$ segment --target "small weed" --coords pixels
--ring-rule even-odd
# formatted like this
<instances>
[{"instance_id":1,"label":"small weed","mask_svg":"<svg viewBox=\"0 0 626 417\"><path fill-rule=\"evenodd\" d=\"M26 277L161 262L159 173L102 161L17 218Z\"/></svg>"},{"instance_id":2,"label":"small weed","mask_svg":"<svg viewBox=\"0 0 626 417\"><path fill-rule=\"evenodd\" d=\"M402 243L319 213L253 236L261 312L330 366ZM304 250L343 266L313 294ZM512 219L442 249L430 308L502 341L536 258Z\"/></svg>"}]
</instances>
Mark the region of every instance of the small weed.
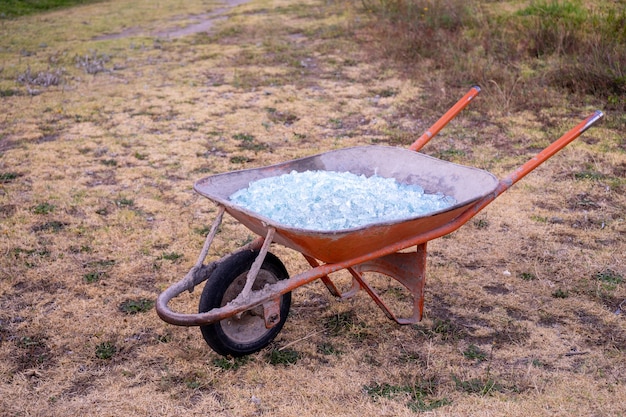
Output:
<instances>
[{"instance_id":1,"label":"small weed","mask_svg":"<svg viewBox=\"0 0 626 417\"><path fill-rule=\"evenodd\" d=\"M531 273L527 272L523 272L519 275L522 280L527 281L532 281L537 279L535 275Z\"/></svg>"},{"instance_id":2,"label":"small weed","mask_svg":"<svg viewBox=\"0 0 626 417\"><path fill-rule=\"evenodd\" d=\"M324 342L325 343L318 344L317 347L317 352L324 355L332 355L339 356L343 354L344 352L338 349L330 343Z\"/></svg>"},{"instance_id":3,"label":"small weed","mask_svg":"<svg viewBox=\"0 0 626 417\"><path fill-rule=\"evenodd\" d=\"M555 298L559 298L564 299L569 297L569 296L568 292L561 289L558 289L552 293L552 297Z\"/></svg>"},{"instance_id":4,"label":"small weed","mask_svg":"<svg viewBox=\"0 0 626 417\"><path fill-rule=\"evenodd\" d=\"M574 173L574 178L577 180L600 180L605 178L606 177L602 174L598 172L589 170L585 170L578 172Z\"/></svg>"},{"instance_id":5,"label":"small weed","mask_svg":"<svg viewBox=\"0 0 626 417\"><path fill-rule=\"evenodd\" d=\"M134 202L132 199L122 198L121 198L117 200L116 199L115 204L119 207L130 207L134 206Z\"/></svg>"},{"instance_id":6,"label":"small weed","mask_svg":"<svg viewBox=\"0 0 626 417\"><path fill-rule=\"evenodd\" d=\"M0 89L0 97L8 97L17 96L21 95L21 92L18 90L9 88L7 89Z\"/></svg>"},{"instance_id":7,"label":"small weed","mask_svg":"<svg viewBox=\"0 0 626 417\"><path fill-rule=\"evenodd\" d=\"M204 226L202 227L194 228L194 233L199 234L197 235L205 236L210 232L211 228L210 226Z\"/></svg>"},{"instance_id":8,"label":"small weed","mask_svg":"<svg viewBox=\"0 0 626 417\"><path fill-rule=\"evenodd\" d=\"M232 136L233 139L238 140L244 142L253 142L255 139L253 135L241 133L237 133Z\"/></svg>"},{"instance_id":9,"label":"small weed","mask_svg":"<svg viewBox=\"0 0 626 417\"><path fill-rule=\"evenodd\" d=\"M450 148L437 153L437 157L443 160L450 161L460 157L464 157L466 154L466 152L462 150L457 149L453 147Z\"/></svg>"},{"instance_id":10,"label":"small weed","mask_svg":"<svg viewBox=\"0 0 626 417\"><path fill-rule=\"evenodd\" d=\"M107 166L117 166L118 163L117 162L115 159L104 159L106 160L102 160L101 163Z\"/></svg>"},{"instance_id":11,"label":"small weed","mask_svg":"<svg viewBox=\"0 0 626 417\"><path fill-rule=\"evenodd\" d=\"M109 267L115 265L116 261L113 259L103 259L105 260L101 260L93 261L88 263L87 266L96 267ZM90 249L89 247L88 252Z\"/></svg>"},{"instance_id":12,"label":"small weed","mask_svg":"<svg viewBox=\"0 0 626 417\"><path fill-rule=\"evenodd\" d=\"M46 346L45 345L45 339L40 337L30 337L26 336L28 337L21 337L18 342L18 346L21 348L25 349L29 349Z\"/></svg>"},{"instance_id":13,"label":"small weed","mask_svg":"<svg viewBox=\"0 0 626 417\"><path fill-rule=\"evenodd\" d=\"M330 119L329 120L330 125L331 124L333 128L338 129L342 128L343 127L343 123L342 120L333 118L332 118Z\"/></svg>"},{"instance_id":14,"label":"small weed","mask_svg":"<svg viewBox=\"0 0 626 417\"><path fill-rule=\"evenodd\" d=\"M217 358L212 361L213 365L225 371L230 370L236 370L250 361L250 356L245 356L243 357L233 358L229 358L221 357Z\"/></svg>"},{"instance_id":15,"label":"small weed","mask_svg":"<svg viewBox=\"0 0 626 417\"><path fill-rule=\"evenodd\" d=\"M95 354L98 359L108 360L112 358L116 354L117 350L116 346L111 342L104 342L97 345L95 350Z\"/></svg>"},{"instance_id":16,"label":"small weed","mask_svg":"<svg viewBox=\"0 0 626 417\"><path fill-rule=\"evenodd\" d=\"M424 379L417 379L413 384L397 385L392 385L388 383L367 385L363 387L364 391L373 399L382 398L391 399L408 395L410 399L405 405L414 412L421 412L430 411L443 406L450 404L450 400L446 398L438 399L431 399L430 397L436 394L436 382L434 378L426 378Z\"/></svg>"},{"instance_id":17,"label":"small weed","mask_svg":"<svg viewBox=\"0 0 626 417\"><path fill-rule=\"evenodd\" d=\"M486 360L487 356L486 352L485 352L475 345L471 344L463 353L464 357L471 360L475 360L477 362L481 362L485 360Z\"/></svg>"},{"instance_id":18,"label":"small weed","mask_svg":"<svg viewBox=\"0 0 626 417\"><path fill-rule=\"evenodd\" d=\"M462 331L454 323L447 319L444 320L436 318L430 328L425 328L420 325L414 327L428 338L433 338L439 336L442 341L455 340L459 338L462 334Z\"/></svg>"},{"instance_id":19,"label":"small weed","mask_svg":"<svg viewBox=\"0 0 626 417\"><path fill-rule=\"evenodd\" d=\"M335 336L339 335L345 332L354 325L355 315L351 310L347 312L339 313L335 315L327 317L324 321L323 325L327 330L330 335Z\"/></svg>"},{"instance_id":20,"label":"small weed","mask_svg":"<svg viewBox=\"0 0 626 417\"><path fill-rule=\"evenodd\" d=\"M171 252L169 253L164 253L157 259L162 260L168 260L174 262L179 261L184 255L175 252Z\"/></svg>"},{"instance_id":21,"label":"small weed","mask_svg":"<svg viewBox=\"0 0 626 417\"><path fill-rule=\"evenodd\" d=\"M187 388L194 390L198 389L202 386L200 381L199 381L194 377L192 378L186 378L184 381Z\"/></svg>"},{"instance_id":22,"label":"small weed","mask_svg":"<svg viewBox=\"0 0 626 417\"><path fill-rule=\"evenodd\" d=\"M156 336L156 340L160 343L169 343L172 339L172 335L169 333L165 333L165 334Z\"/></svg>"},{"instance_id":23,"label":"small weed","mask_svg":"<svg viewBox=\"0 0 626 417\"><path fill-rule=\"evenodd\" d=\"M101 279L105 277L106 277L106 273L102 271L95 271L83 275L83 281L89 284L97 282Z\"/></svg>"},{"instance_id":24,"label":"small weed","mask_svg":"<svg viewBox=\"0 0 626 417\"><path fill-rule=\"evenodd\" d=\"M234 156L230 158L230 162L233 163L240 164L250 162L253 160L249 158L244 156Z\"/></svg>"},{"instance_id":25,"label":"small weed","mask_svg":"<svg viewBox=\"0 0 626 417\"><path fill-rule=\"evenodd\" d=\"M622 276L616 272L610 269L606 269L595 274L595 279L596 279L604 283L616 285L625 282Z\"/></svg>"},{"instance_id":26,"label":"small weed","mask_svg":"<svg viewBox=\"0 0 626 417\"><path fill-rule=\"evenodd\" d=\"M364 386L363 388L367 394L374 398L376 397L380 397L389 399L393 397L394 394L400 393L407 392L407 387L403 386L391 385L388 383L379 384L378 382L373 384Z\"/></svg>"},{"instance_id":27,"label":"small weed","mask_svg":"<svg viewBox=\"0 0 626 417\"><path fill-rule=\"evenodd\" d=\"M539 223L546 223L548 222L548 218L543 216L535 215L533 215L529 218L532 220Z\"/></svg>"},{"instance_id":28,"label":"small weed","mask_svg":"<svg viewBox=\"0 0 626 417\"><path fill-rule=\"evenodd\" d=\"M479 219L474 221L474 226L479 229L485 229L489 227L489 223L487 220L481 219Z\"/></svg>"},{"instance_id":29,"label":"small weed","mask_svg":"<svg viewBox=\"0 0 626 417\"><path fill-rule=\"evenodd\" d=\"M398 88L394 88L388 87L389 88L384 88L379 90L375 90L371 92L377 96L385 98L396 96L399 92Z\"/></svg>"},{"instance_id":30,"label":"small weed","mask_svg":"<svg viewBox=\"0 0 626 417\"><path fill-rule=\"evenodd\" d=\"M17 76L17 80L19 83L27 85L35 85L43 87L55 86L61 84L62 80L62 71L58 69L51 71L44 71L33 74L29 68L23 73Z\"/></svg>"},{"instance_id":31,"label":"small weed","mask_svg":"<svg viewBox=\"0 0 626 417\"><path fill-rule=\"evenodd\" d=\"M533 359L531 363L533 367L538 368L543 368L546 366L544 362L540 360L535 358L536 359Z\"/></svg>"},{"instance_id":32,"label":"small weed","mask_svg":"<svg viewBox=\"0 0 626 417\"><path fill-rule=\"evenodd\" d=\"M490 395L494 391L500 391L504 388L494 380L490 378L483 379L479 378L475 378L468 380L462 380L453 375L453 379L458 390L465 392L469 394L477 394L483 396Z\"/></svg>"},{"instance_id":33,"label":"small weed","mask_svg":"<svg viewBox=\"0 0 626 417\"><path fill-rule=\"evenodd\" d=\"M57 221L51 221L39 225L33 226L32 229L35 232L47 231L58 232L64 229L68 224L63 222Z\"/></svg>"},{"instance_id":34,"label":"small weed","mask_svg":"<svg viewBox=\"0 0 626 417\"><path fill-rule=\"evenodd\" d=\"M8 183L11 182L21 176L20 175L20 174L13 172L0 172L0 184L4 183Z\"/></svg>"},{"instance_id":35,"label":"small weed","mask_svg":"<svg viewBox=\"0 0 626 417\"><path fill-rule=\"evenodd\" d=\"M300 356L299 352L291 349L277 350L279 349L273 349L267 354L267 358L270 364L275 365L289 365L295 364L299 360Z\"/></svg>"},{"instance_id":36,"label":"small weed","mask_svg":"<svg viewBox=\"0 0 626 417\"><path fill-rule=\"evenodd\" d=\"M55 206L46 202L37 205L31 208L31 211L35 214L48 214L54 211L55 207Z\"/></svg>"},{"instance_id":37,"label":"small weed","mask_svg":"<svg viewBox=\"0 0 626 417\"><path fill-rule=\"evenodd\" d=\"M139 160L145 160L149 157L148 156L147 154L143 154L138 152L135 152L134 157Z\"/></svg>"},{"instance_id":38,"label":"small weed","mask_svg":"<svg viewBox=\"0 0 626 417\"><path fill-rule=\"evenodd\" d=\"M76 56L75 61L77 68L81 68L88 74L94 75L100 72L104 72L108 71L104 64L110 61L110 57L105 54L99 54L95 51L91 51L93 53L82 56Z\"/></svg>"},{"instance_id":39,"label":"small weed","mask_svg":"<svg viewBox=\"0 0 626 417\"><path fill-rule=\"evenodd\" d=\"M278 111L273 108L268 108L268 116L270 120L274 123L279 123L288 126L292 125L295 122L299 120L298 116L292 113L288 112L284 112Z\"/></svg>"},{"instance_id":40,"label":"small weed","mask_svg":"<svg viewBox=\"0 0 626 417\"><path fill-rule=\"evenodd\" d=\"M52 359L52 355L50 349L47 345L45 336L35 335L33 336L27 336L19 338L16 344L22 351L16 359L20 369L24 369L46 365L50 363Z\"/></svg>"},{"instance_id":41,"label":"small weed","mask_svg":"<svg viewBox=\"0 0 626 417\"><path fill-rule=\"evenodd\" d=\"M129 300L122 302L119 306L120 311L126 314L132 315L140 313L144 313L151 310L154 305L154 301L150 299L139 299L137 300Z\"/></svg>"},{"instance_id":42,"label":"small weed","mask_svg":"<svg viewBox=\"0 0 626 417\"><path fill-rule=\"evenodd\" d=\"M246 150L256 151L255 152L264 150L269 147L265 144L261 143L257 141L254 136L249 134L240 133L232 136L234 140L235 139L240 141L239 147Z\"/></svg>"}]
</instances>

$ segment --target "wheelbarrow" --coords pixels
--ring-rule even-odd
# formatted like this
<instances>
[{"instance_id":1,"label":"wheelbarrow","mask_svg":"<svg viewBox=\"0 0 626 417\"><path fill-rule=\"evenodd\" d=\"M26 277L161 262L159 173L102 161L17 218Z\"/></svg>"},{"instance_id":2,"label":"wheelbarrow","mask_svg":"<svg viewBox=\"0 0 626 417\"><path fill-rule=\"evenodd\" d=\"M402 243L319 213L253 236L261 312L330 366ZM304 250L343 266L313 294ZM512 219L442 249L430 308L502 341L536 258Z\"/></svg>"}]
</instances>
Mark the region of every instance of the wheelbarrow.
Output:
<instances>
[{"instance_id":1,"label":"wheelbarrow","mask_svg":"<svg viewBox=\"0 0 626 417\"><path fill-rule=\"evenodd\" d=\"M333 296L343 299L351 298L362 288L390 319L400 324L419 323L423 315L427 242L457 230L501 194L580 135L604 116L597 110L538 154L500 181L490 172L437 159L417 152L469 103L481 90L475 86L407 149L387 146L365 146L341 149L265 167L235 171L202 178L194 184L195 191L217 204L219 209L196 263L186 275L159 295L156 305L157 315L170 324L185 326L199 326L206 343L219 354L237 357L257 352L272 342L284 325L290 308L292 291L316 280L321 280ZM315 170L349 172L359 175L393 178L400 183L420 186L428 193L439 192L454 198L457 203L445 209L407 219L388 221L337 231L312 231L284 225L232 203L228 197L258 179L290 173ZM259 236L238 250L212 262L204 263L225 212ZM409 291L412 297L410 317L397 317L363 275L371 272L378 273L396 280ZM302 253L311 268L290 277L282 262L269 251L272 242ZM191 291L204 280L205 285L201 295L198 314L174 312L168 306L169 301L186 291ZM352 284L348 290L341 292L329 276L339 271L349 271Z\"/></svg>"}]
</instances>

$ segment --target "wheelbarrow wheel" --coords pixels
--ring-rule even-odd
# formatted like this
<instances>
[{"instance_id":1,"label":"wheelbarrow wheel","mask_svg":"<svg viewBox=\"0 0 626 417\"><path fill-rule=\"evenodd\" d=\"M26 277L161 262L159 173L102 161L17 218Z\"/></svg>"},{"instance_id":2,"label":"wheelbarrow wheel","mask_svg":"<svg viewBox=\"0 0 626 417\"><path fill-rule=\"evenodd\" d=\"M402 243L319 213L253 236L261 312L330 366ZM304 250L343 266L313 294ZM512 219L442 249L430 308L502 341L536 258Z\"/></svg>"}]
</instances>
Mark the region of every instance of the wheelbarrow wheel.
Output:
<instances>
[{"instance_id":1,"label":"wheelbarrow wheel","mask_svg":"<svg viewBox=\"0 0 626 417\"><path fill-rule=\"evenodd\" d=\"M209 325L199 326L206 342L213 350L222 355L227 356L240 357L254 353L266 347L280 332L287 318L291 302L291 292L280 296L280 321L270 328L266 328L262 305L234 316ZM207 281L200 299L199 308L200 314L223 306L237 297L245 286L247 274L258 255L259 251L244 251L235 254L220 264ZM267 253L252 290L260 290L267 284L272 284L288 277L288 273L282 262L273 254Z\"/></svg>"}]
</instances>

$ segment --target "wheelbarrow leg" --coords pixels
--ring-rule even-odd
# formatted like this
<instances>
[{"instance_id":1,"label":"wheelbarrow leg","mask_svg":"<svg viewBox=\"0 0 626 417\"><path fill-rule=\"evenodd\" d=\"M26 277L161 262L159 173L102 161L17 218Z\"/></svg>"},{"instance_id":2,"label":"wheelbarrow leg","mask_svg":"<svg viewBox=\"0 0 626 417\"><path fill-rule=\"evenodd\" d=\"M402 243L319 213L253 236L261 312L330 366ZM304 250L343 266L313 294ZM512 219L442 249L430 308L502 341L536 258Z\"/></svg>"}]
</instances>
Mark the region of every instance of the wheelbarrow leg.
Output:
<instances>
[{"instance_id":1,"label":"wheelbarrow leg","mask_svg":"<svg viewBox=\"0 0 626 417\"><path fill-rule=\"evenodd\" d=\"M379 258L359 264L349 269L355 279L385 313L391 319L400 324L413 324L422 320L423 314L426 258L426 242L417 246L416 253L395 253ZM397 318L384 303L376 293L363 279L362 272L378 272L394 278L410 291L413 297L413 312L411 317L407 318Z\"/></svg>"},{"instance_id":2,"label":"wheelbarrow leg","mask_svg":"<svg viewBox=\"0 0 626 417\"><path fill-rule=\"evenodd\" d=\"M357 280L353 278L352 283L352 287L347 291L343 293L336 287L331 279L326 275L319 277L332 295L338 298L343 299L348 299L354 296L359 290L361 286ZM319 262L315 258L302 254L305 258L313 268L320 266Z\"/></svg>"}]
</instances>

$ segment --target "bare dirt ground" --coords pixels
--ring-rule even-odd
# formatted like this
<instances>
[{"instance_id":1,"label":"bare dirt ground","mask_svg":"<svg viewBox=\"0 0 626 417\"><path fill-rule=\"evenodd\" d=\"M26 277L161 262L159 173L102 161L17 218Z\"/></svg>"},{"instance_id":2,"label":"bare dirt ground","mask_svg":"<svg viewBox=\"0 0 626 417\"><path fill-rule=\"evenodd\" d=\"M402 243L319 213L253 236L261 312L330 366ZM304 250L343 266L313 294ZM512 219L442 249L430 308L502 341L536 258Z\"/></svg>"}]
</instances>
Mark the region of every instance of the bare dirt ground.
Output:
<instances>
[{"instance_id":1,"label":"bare dirt ground","mask_svg":"<svg viewBox=\"0 0 626 417\"><path fill-rule=\"evenodd\" d=\"M625 210L626 144L618 116L611 116L508 191L457 232L429 243L425 318L419 325L399 326L391 322L363 293L348 301L337 301L318 282L295 291L290 317L276 341L264 351L239 360L219 357L206 346L198 329L171 326L159 320L152 306L158 294L183 276L195 262L217 207L192 191L193 181L211 174L271 164L338 148L374 143L407 146L470 87L412 83L386 63L372 59L357 33L364 17L334 2L276 0L223 3L172 0L124 2L116 0L0 23L0 409L5 416L144 416L199 415L226 416L400 416L417 414L449 416L626 416L626 322ZM423 150L430 155L489 170L500 177L508 173L594 110L567 106L509 114L481 103L481 96ZM212 260L231 252L253 236L228 216L209 255ZM374 283L393 306L403 309L408 297L392 282L373 276ZM307 267L301 256L285 248L272 248L293 274ZM177 310L196 312L200 288L173 303ZM208 24L198 33L180 33L202 23Z\"/></svg>"}]
</instances>

